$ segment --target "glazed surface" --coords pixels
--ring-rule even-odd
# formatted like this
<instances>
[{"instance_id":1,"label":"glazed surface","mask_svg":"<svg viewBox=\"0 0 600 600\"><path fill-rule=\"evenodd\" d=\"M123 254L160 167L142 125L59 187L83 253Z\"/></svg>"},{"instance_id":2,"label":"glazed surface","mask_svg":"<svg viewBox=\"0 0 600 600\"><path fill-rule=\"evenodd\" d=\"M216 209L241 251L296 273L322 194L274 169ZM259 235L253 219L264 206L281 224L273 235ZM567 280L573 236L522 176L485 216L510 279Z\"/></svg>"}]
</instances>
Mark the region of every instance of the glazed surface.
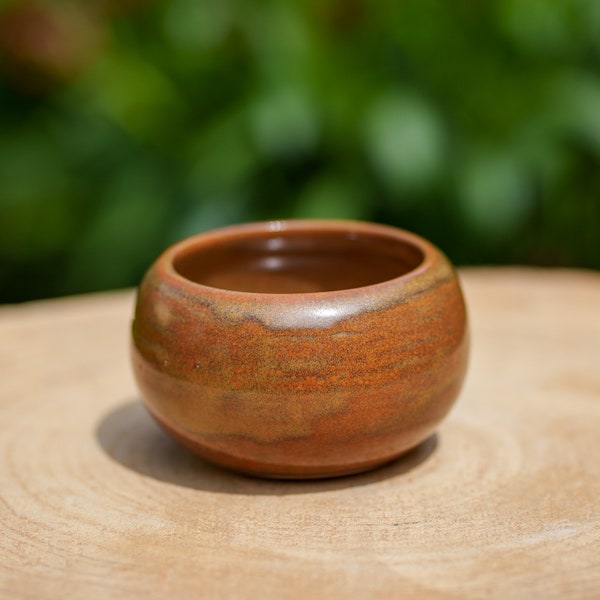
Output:
<instances>
[{"instance_id":1,"label":"glazed surface","mask_svg":"<svg viewBox=\"0 0 600 600\"><path fill-rule=\"evenodd\" d=\"M461 387L469 348L465 307L456 276L445 256L425 242L411 253L418 267L400 277L369 286L322 293L240 293L201 285L181 276L182 266L173 267L173 256L181 256L179 248L166 252L148 272L139 290L133 333L133 368L148 409L164 428L192 450L216 462L246 472L279 477L328 476L358 471L391 459L424 440L449 410ZM389 229L358 224L370 231L382 234ZM408 234L399 247L411 247L414 238ZM323 223L321 233L326 235L329 225Z\"/></svg>"}]
</instances>

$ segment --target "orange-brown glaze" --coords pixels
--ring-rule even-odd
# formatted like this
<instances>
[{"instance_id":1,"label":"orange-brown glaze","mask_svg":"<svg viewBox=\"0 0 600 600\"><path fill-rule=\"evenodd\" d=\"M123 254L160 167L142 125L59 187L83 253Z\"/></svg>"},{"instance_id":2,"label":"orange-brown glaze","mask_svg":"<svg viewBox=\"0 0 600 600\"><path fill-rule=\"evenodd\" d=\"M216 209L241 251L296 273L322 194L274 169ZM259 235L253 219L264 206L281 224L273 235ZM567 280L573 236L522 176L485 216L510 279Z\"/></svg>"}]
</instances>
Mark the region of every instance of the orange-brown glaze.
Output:
<instances>
[{"instance_id":1,"label":"orange-brown glaze","mask_svg":"<svg viewBox=\"0 0 600 600\"><path fill-rule=\"evenodd\" d=\"M236 226L190 238L166 251L148 272L140 287L133 330L132 359L137 381L150 412L170 434L207 459L241 471L275 477L320 477L357 472L393 459L428 437L456 400L466 370L468 343L466 312L458 281L448 260L433 245L407 232L374 224L337 221L292 221Z\"/></svg>"}]
</instances>

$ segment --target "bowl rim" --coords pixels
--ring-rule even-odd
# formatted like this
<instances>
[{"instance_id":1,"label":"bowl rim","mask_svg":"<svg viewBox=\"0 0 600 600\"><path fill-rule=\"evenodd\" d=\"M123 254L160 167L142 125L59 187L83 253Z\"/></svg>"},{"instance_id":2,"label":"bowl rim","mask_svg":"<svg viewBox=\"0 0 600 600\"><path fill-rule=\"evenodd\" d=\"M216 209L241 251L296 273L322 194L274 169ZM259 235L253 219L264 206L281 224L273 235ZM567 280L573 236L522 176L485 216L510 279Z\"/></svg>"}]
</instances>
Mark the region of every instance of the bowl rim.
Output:
<instances>
[{"instance_id":1,"label":"bowl rim","mask_svg":"<svg viewBox=\"0 0 600 600\"><path fill-rule=\"evenodd\" d=\"M136 313L141 305L167 302L170 307L168 313L178 318L195 320L195 310L210 309L216 318L231 322L255 321L270 330L329 329L341 322L365 313L385 311L399 305L411 304L424 294L439 302L439 286L452 281L460 288L455 270L445 254L429 241L411 232L392 226L362 221L311 219L296 220L262 221L229 226L200 233L177 242L165 250L150 267L139 286L136 303ZM284 230L303 231L340 231L380 235L416 246L422 254L422 261L417 267L397 277L361 287L324 291L288 293L272 293L232 290L209 286L189 279L178 273L174 266L174 257L183 249L222 239L223 235L237 237L268 232L279 233Z\"/></svg>"},{"instance_id":2,"label":"bowl rim","mask_svg":"<svg viewBox=\"0 0 600 600\"><path fill-rule=\"evenodd\" d=\"M174 243L161 254L153 266L158 272L159 276L184 287L193 293L202 291L227 297L244 299L259 298L265 302L269 299L308 300L312 298L332 298L358 294L367 291L376 291L412 281L433 269L444 255L435 245L417 234L394 226L367 221L336 219L278 219L234 224L198 233ZM175 267L176 257L183 251L196 247L207 246L216 241L222 242L225 235L233 240L266 233L303 232L344 232L358 235L362 234L383 237L414 246L422 253L422 259L416 267L396 277L367 285L328 291L275 293L271 292L251 292L215 287L194 281L180 274Z\"/></svg>"}]
</instances>

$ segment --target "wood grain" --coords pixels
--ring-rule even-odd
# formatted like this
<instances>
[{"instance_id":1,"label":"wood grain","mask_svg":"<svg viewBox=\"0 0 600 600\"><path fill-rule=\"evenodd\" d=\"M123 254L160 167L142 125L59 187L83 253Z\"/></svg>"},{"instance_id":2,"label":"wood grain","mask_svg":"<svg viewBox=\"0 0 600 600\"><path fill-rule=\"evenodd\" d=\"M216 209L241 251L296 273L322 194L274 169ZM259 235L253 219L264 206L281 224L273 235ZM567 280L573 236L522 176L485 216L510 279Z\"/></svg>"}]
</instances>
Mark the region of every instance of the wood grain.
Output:
<instances>
[{"instance_id":1,"label":"wood grain","mask_svg":"<svg viewBox=\"0 0 600 600\"><path fill-rule=\"evenodd\" d=\"M458 404L436 435L402 460L366 475L318 482L280 482L251 479L220 470L187 453L160 432L139 404L129 367L128 340L133 298L129 291L0 308L0 598L344 598L599 598L600 594L600 282L599 273L506 268L465 270L461 273L471 317L473 344L469 377Z\"/></svg>"}]
</instances>

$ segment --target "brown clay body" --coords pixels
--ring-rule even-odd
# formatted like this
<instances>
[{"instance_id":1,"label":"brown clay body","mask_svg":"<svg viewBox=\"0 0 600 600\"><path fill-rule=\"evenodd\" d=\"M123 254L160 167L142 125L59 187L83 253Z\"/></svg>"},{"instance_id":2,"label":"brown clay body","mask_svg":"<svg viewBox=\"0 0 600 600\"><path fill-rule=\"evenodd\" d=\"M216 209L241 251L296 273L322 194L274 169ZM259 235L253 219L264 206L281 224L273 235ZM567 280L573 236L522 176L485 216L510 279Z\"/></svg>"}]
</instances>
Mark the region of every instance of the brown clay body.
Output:
<instances>
[{"instance_id":1,"label":"brown clay body","mask_svg":"<svg viewBox=\"0 0 600 600\"><path fill-rule=\"evenodd\" d=\"M270 477L293 478L327 477L362 471L394 459L428 437L453 405L465 375L468 353L466 308L454 270L442 253L422 237L391 227L359 221L275 221L235 226L197 235L170 247L150 268L139 288L133 329L132 358L134 372L147 408L164 429L191 450L213 462L243 472Z\"/></svg>"}]
</instances>

